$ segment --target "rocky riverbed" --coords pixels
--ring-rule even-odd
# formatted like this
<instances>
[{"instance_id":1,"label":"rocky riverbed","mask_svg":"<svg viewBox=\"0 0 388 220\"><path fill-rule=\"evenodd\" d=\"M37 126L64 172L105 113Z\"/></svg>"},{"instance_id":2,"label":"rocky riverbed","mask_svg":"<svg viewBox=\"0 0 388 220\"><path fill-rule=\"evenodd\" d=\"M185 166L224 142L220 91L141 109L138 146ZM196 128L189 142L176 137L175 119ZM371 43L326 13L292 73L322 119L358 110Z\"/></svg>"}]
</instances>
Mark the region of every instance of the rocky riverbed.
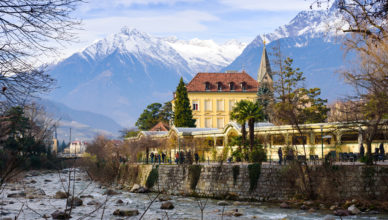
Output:
<instances>
[{"instance_id":1,"label":"rocky riverbed","mask_svg":"<svg viewBox=\"0 0 388 220\"><path fill-rule=\"evenodd\" d=\"M73 219L115 219L139 219L157 194L153 193L131 193L116 189L109 189L89 179L85 172L78 170L63 170L59 172L45 171L32 171L27 173L24 178L19 181L8 184L0 195L0 219L12 219L16 216L20 219L46 219L66 217L63 212L73 206L70 214ZM203 213L205 219L225 219L324 219L340 219L333 215L331 211L283 209L274 204L208 200ZM145 214L143 219L201 219L201 212L199 206L198 198L160 195ZM388 219L388 215L362 214L344 217L341 219ZM68 192L76 197L68 197ZM199 200L205 204L206 199Z\"/></svg>"}]
</instances>

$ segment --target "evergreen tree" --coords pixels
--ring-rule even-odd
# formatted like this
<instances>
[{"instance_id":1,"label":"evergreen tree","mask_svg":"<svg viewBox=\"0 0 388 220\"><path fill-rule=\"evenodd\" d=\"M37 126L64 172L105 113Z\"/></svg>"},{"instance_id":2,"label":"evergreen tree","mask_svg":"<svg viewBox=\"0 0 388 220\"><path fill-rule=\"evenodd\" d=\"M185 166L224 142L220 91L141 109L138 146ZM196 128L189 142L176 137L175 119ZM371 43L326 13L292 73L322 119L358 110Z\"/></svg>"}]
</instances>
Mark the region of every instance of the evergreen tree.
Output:
<instances>
[{"instance_id":1,"label":"evergreen tree","mask_svg":"<svg viewBox=\"0 0 388 220\"><path fill-rule=\"evenodd\" d=\"M63 139L61 146L60 147L60 151L62 152L67 146L67 145Z\"/></svg>"},{"instance_id":2,"label":"evergreen tree","mask_svg":"<svg viewBox=\"0 0 388 220\"><path fill-rule=\"evenodd\" d=\"M258 91L257 95L258 97L257 102L259 106L262 106L262 108L264 116L264 120L269 121L269 106L271 101L273 101L273 93L267 83L262 83L259 88Z\"/></svg>"},{"instance_id":3,"label":"evergreen tree","mask_svg":"<svg viewBox=\"0 0 388 220\"><path fill-rule=\"evenodd\" d=\"M175 95L176 95L175 99L174 112L174 123L176 127L195 127L195 120L194 120L192 115L192 111L190 107L190 102L188 98L188 95L187 90L183 81L182 76L181 78L178 87L177 87Z\"/></svg>"}]
</instances>

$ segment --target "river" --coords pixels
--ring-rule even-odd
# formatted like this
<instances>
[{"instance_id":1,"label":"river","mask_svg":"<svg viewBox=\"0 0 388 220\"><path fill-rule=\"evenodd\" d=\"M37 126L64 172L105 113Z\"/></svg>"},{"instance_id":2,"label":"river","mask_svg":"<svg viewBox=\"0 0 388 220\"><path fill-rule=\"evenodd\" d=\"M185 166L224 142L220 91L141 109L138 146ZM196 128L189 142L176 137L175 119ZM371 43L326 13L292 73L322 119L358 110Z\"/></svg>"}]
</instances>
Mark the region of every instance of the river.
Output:
<instances>
[{"instance_id":1,"label":"river","mask_svg":"<svg viewBox=\"0 0 388 220\"><path fill-rule=\"evenodd\" d=\"M18 219L44 219L44 217L51 219L51 213L57 210L63 211L66 206L66 199L57 199L53 198L57 191L67 191L68 183L71 182L71 191L74 184L74 189L75 195L79 196L83 195L83 205L74 208L71 213L72 219L106 219L123 219L123 217L117 217L113 215L114 210L138 209L139 215L126 218L127 219L139 219L152 199L157 195L153 193L147 194L136 194L119 190L115 190L119 194L107 196L103 193L107 190L97 182L90 181L86 173L78 170L74 173L70 172L71 177L69 182L69 170L64 170L59 172L45 171L34 171L27 173L26 177L19 181L11 184L7 184L0 196L0 219L13 218L18 215ZM228 201L229 205L225 207L223 219L287 219L291 220L296 219L306 220L315 219L340 219L330 214L332 212L315 212L311 213L307 211L291 209L281 209L276 205L269 203L258 203L238 202ZM161 202L157 199L146 213L143 219L200 219L201 214L197 198L174 196L169 196L175 208L171 210L160 210ZM221 219L223 207L216 204L220 201L209 199L204 210L204 219ZM361 215L346 217L342 219L388 219L387 215ZM229 216L225 216L237 210L244 215L239 217ZM23 192L27 195L21 194L13 198L7 197L11 194L19 193ZM101 203L101 206L95 205L87 205L92 200L97 203ZM118 204L117 200L122 200L122 203ZM201 199L203 203L207 199Z\"/></svg>"}]
</instances>

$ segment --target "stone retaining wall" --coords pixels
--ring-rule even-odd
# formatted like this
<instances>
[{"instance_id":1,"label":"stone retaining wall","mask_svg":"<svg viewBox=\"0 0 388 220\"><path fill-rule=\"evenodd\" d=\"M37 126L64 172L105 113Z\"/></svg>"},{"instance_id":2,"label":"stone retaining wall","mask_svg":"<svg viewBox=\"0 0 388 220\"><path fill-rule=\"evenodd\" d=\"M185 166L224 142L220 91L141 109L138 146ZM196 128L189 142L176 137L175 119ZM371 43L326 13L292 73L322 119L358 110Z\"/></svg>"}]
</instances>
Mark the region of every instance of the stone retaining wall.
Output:
<instances>
[{"instance_id":1,"label":"stone retaining wall","mask_svg":"<svg viewBox=\"0 0 388 220\"><path fill-rule=\"evenodd\" d=\"M190 172L192 165L177 166L175 165L162 165L158 167L159 176L158 183L151 189L155 191L164 191L169 194L192 195L197 195L218 198L225 198L241 200L283 200L293 197L303 196L306 192L300 172L304 172L306 181L308 181L305 168L301 170L296 167L282 166L263 164L261 170L259 178L257 182L257 187L251 191L248 165L223 165L223 166L215 165L202 165L199 180L194 190L190 187L193 176ZM388 170L388 166L378 166L374 167L360 166L333 166L327 167L317 166L311 168L310 175L314 192L322 199L334 199L367 198L384 200L388 201ZM233 172L234 166L238 166L239 174L234 181ZM151 170L151 165L141 165L141 171L147 171ZM140 178L143 180L139 184L144 185L144 178Z\"/></svg>"}]
</instances>

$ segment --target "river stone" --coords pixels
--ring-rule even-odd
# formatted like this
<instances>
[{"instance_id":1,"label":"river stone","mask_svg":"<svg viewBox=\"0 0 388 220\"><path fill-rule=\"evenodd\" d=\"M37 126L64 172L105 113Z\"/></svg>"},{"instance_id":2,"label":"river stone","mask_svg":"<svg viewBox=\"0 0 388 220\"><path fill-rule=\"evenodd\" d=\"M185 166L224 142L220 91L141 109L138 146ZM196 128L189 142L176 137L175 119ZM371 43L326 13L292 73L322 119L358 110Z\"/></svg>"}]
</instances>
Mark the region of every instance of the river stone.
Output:
<instances>
[{"instance_id":1,"label":"river stone","mask_svg":"<svg viewBox=\"0 0 388 220\"><path fill-rule=\"evenodd\" d=\"M46 195L45 191L41 189L39 189L35 191L34 194L37 195L42 196Z\"/></svg>"},{"instance_id":2,"label":"river stone","mask_svg":"<svg viewBox=\"0 0 388 220\"><path fill-rule=\"evenodd\" d=\"M122 210L118 209L114 211L113 214L113 215L118 216L126 217L133 216L137 216L139 213L139 211L135 209L131 210Z\"/></svg>"},{"instance_id":3,"label":"river stone","mask_svg":"<svg viewBox=\"0 0 388 220\"><path fill-rule=\"evenodd\" d=\"M12 193L7 195L8 198L14 198L25 197L26 195L26 193L22 191L23 192L16 193Z\"/></svg>"},{"instance_id":4,"label":"river stone","mask_svg":"<svg viewBox=\"0 0 388 220\"><path fill-rule=\"evenodd\" d=\"M140 189L140 185L136 184L134 184L131 189L130 192L134 193L138 191Z\"/></svg>"},{"instance_id":5,"label":"river stone","mask_svg":"<svg viewBox=\"0 0 388 220\"><path fill-rule=\"evenodd\" d=\"M285 202L284 202L280 204L280 208L282 208L287 209L291 207Z\"/></svg>"},{"instance_id":6,"label":"river stone","mask_svg":"<svg viewBox=\"0 0 388 220\"><path fill-rule=\"evenodd\" d=\"M311 208L307 211L311 213L312 213L316 211L314 208Z\"/></svg>"},{"instance_id":7,"label":"river stone","mask_svg":"<svg viewBox=\"0 0 388 220\"><path fill-rule=\"evenodd\" d=\"M332 207L331 205L329 209L333 211L334 210L338 208L338 206L336 205L332 205Z\"/></svg>"},{"instance_id":8,"label":"river stone","mask_svg":"<svg viewBox=\"0 0 388 220\"><path fill-rule=\"evenodd\" d=\"M120 199L116 201L116 204L123 204L124 202Z\"/></svg>"},{"instance_id":9,"label":"river stone","mask_svg":"<svg viewBox=\"0 0 388 220\"><path fill-rule=\"evenodd\" d=\"M228 202L224 201L220 201L216 204L219 206L227 206L230 204Z\"/></svg>"},{"instance_id":10,"label":"river stone","mask_svg":"<svg viewBox=\"0 0 388 220\"><path fill-rule=\"evenodd\" d=\"M52 218L55 219L68 219L72 217L67 213L57 210L51 214Z\"/></svg>"},{"instance_id":11,"label":"river stone","mask_svg":"<svg viewBox=\"0 0 388 220\"><path fill-rule=\"evenodd\" d=\"M63 199L68 198L68 194L62 191L57 191L55 195L54 196L55 199Z\"/></svg>"},{"instance_id":12,"label":"river stone","mask_svg":"<svg viewBox=\"0 0 388 220\"><path fill-rule=\"evenodd\" d=\"M32 184L38 183L37 182L37 181L33 179L29 182Z\"/></svg>"},{"instance_id":13,"label":"river stone","mask_svg":"<svg viewBox=\"0 0 388 220\"><path fill-rule=\"evenodd\" d=\"M113 196L111 195L116 195L120 194L120 193L114 190L110 189L109 189L105 191L104 194L104 195Z\"/></svg>"},{"instance_id":14,"label":"river stone","mask_svg":"<svg viewBox=\"0 0 388 220\"><path fill-rule=\"evenodd\" d=\"M74 206L72 207L76 206L80 206L83 205L83 201L79 198L77 197L71 197L73 198L68 198L67 201L67 206Z\"/></svg>"},{"instance_id":15,"label":"river stone","mask_svg":"<svg viewBox=\"0 0 388 220\"><path fill-rule=\"evenodd\" d=\"M137 193L147 193L148 191L149 190L145 187L140 187L137 191Z\"/></svg>"},{"instance_id":16,"label":"river stone","mask_svg":"<svg viewBox=\"0 0 388 220\"><path fill-rule=\"evenodd\" d=\"M45 183L52 182L52 180L46 179L44 181Z\"/></svg>"},{"instance_id":17,"label":"river stone","mask_svg":"<svg viewBox=\"0 0 388 220\"><path fill-rule=\"evenodd\" d=\"M168 202L163 202L161 205L160 209L174 209L174 206L172 202L166 201Z\"/></svg>"},{"instance_id":18,"label":"river stone","mask_svg":"<svg viewBox=\"0 0 388 220\"><path fill-rule=\"evenodd\" d=\"M350 214L348 210L340 210L342 209L334 211L334 215L339 216L349 216Z\"/></svg>"},{"instance_id":19,"label":"river stone","mask_svg":"<svg viewBox=\"0 0 388 220\"><path fill-rule=\"evenodd\" d=\"M168 201L172 199L168 196L166 195L164 195L159 197L159 201L163 202L164 201Z\"/></svg>"},{"instance_id":20,"label":"river stone","mask_svg":"<svg viewBox=\"0 0 388 220\"><path fill-rule=\"evenodd\" d=\"M81 195L80 198L89 198L93 199L95 197L91 195Z\"/></svg>"},{"instance_id":21,"label":"river stone","mask_svg":"<svg viewBox=\"0 0 388 220\"><path fill-rule=\"evenodd\" d=\"M361 212L354 204L349 207L348 208L349 213L350 211L350 214L355 215L361 214L359 213Z\"/></svg>"},{"instance_id":22,"label":"river stone","mask_svg":"<svg viewBox=\"0 0 388 220\"><path fill-rule=\"evenodd\" d=\"M40 174L40 172L36 171L32 171L28 174L31 176L39 176Z\"/></svg>"},{"instance_id":23,"label":"river stone","mask_svg":"<svg viewBox=\"0 0 388 220\"><path fill-rule=\"evenodd\" d=\"M234 214L232 214L236 217L239 217L243 215L243 213L239 212L234 212Z\"/></svg>"},{"instance_id":24,"label":"river stone","mask_svg":"<svg viewBox=\"0 0 388 220\"><path fill-rule=\"evenodd\" d=\"M92 200L88 202L87 205L101 205L101 203L95 200Z\"/></svg>"},{"instance_id":25,"label":"river stone","mask_svg":"<svg viewBox=\"0 0 388 220\"><path fill-rule=\"evenodd\" d=\"M309 209L308 206L304 205L301 205L300 209L302 210L306 210Z\"/></svg>"},{"instance_id":26,"label":"river stone","mask_svg":"<svg viewBox=\"0 0 388 220\"><path fill-rule=\"evenodd\" d=\"M307 206L311 206L315 203L312 201L305 201L303 204Z\"/></svg>"}]
</instances>

